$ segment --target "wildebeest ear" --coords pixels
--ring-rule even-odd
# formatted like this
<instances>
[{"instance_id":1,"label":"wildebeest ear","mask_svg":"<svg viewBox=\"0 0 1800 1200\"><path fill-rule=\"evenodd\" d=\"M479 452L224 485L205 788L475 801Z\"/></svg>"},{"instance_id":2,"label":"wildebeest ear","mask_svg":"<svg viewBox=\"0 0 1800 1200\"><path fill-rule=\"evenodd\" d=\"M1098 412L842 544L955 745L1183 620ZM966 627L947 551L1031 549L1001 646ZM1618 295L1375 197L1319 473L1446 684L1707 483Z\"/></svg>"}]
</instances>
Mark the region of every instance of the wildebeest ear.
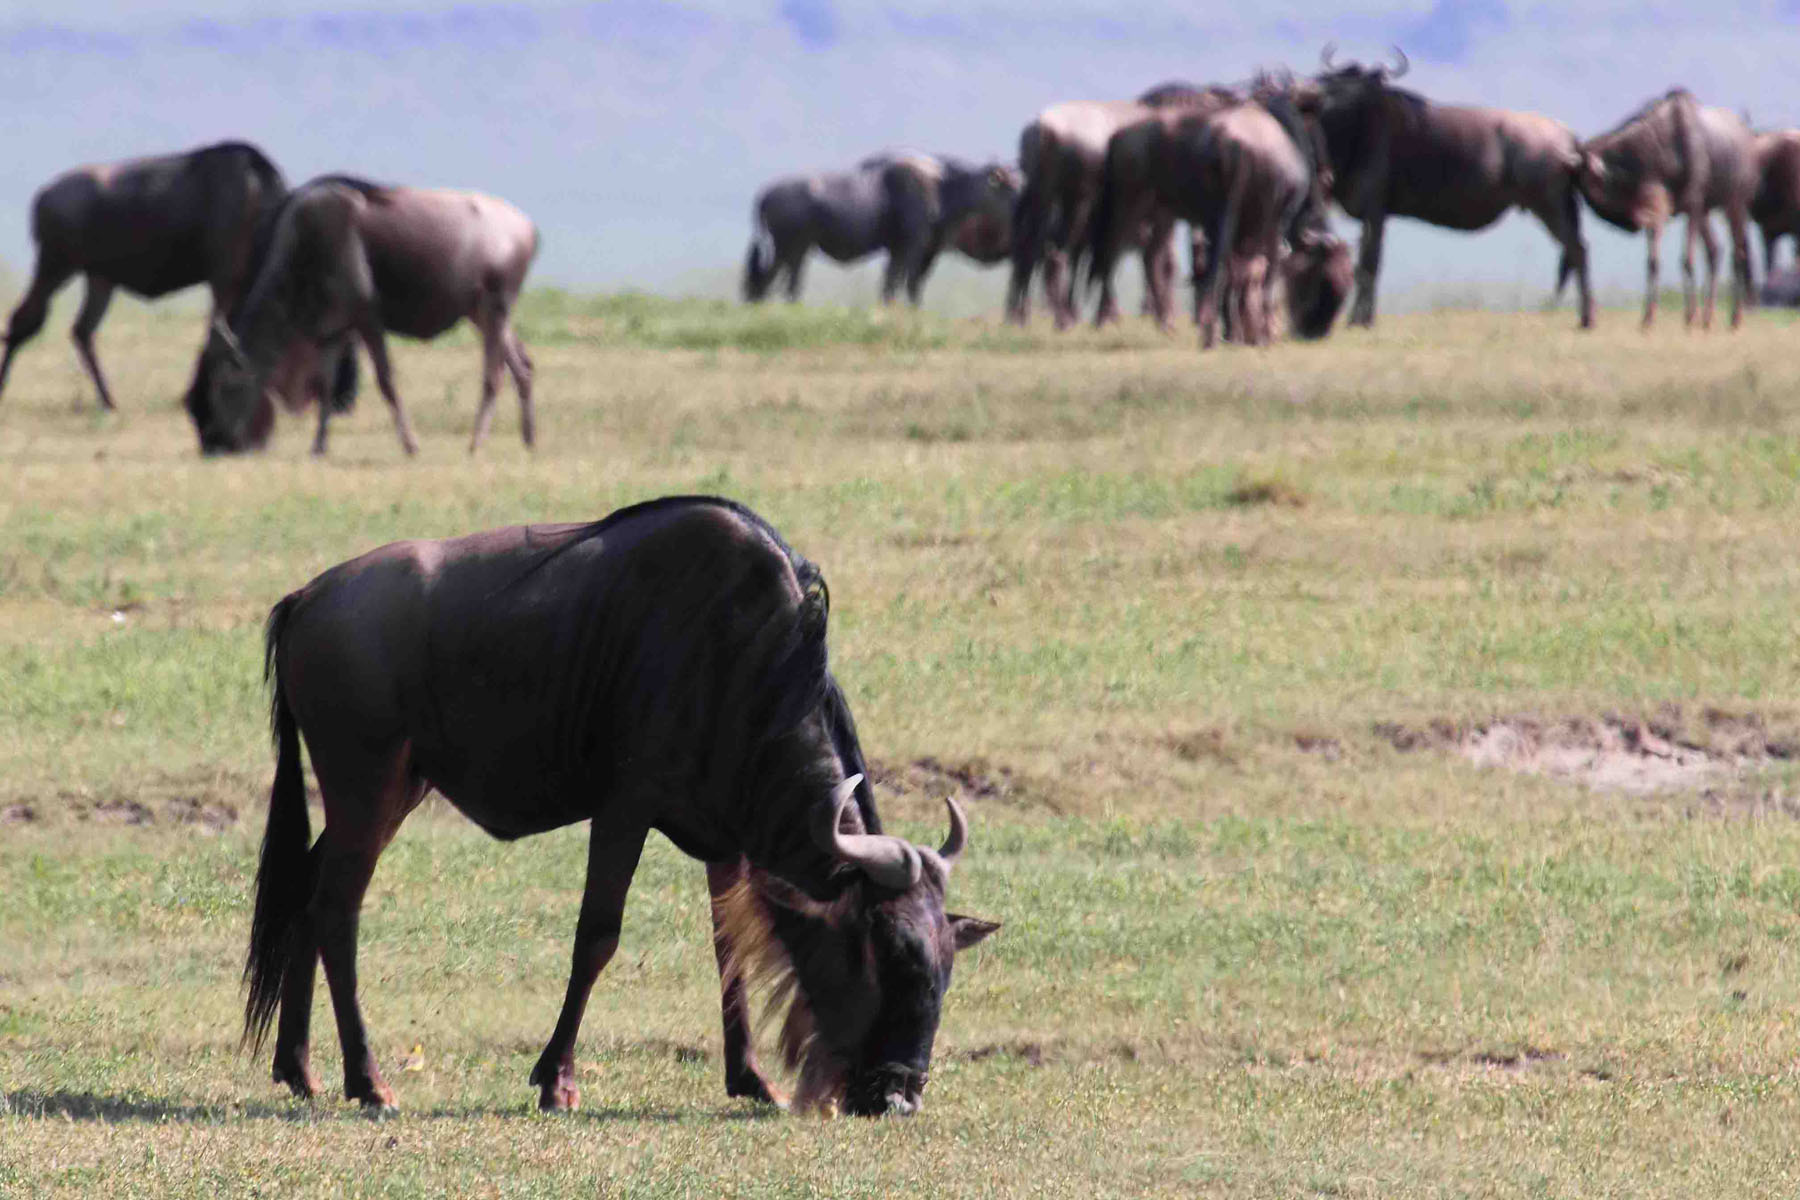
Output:
<instances>
[{"instance_id":1,"label":"wildebeest ear","mask_svg":"<svg viewBox=\"0 0 1800 1200\"><path fill-rule=\"evenodd\" d=\"M974 946L1001 927L1001 923L959 914L947 913L946 918L952 930L956 951L962 951Z\"/></svg>"}]
</instances>

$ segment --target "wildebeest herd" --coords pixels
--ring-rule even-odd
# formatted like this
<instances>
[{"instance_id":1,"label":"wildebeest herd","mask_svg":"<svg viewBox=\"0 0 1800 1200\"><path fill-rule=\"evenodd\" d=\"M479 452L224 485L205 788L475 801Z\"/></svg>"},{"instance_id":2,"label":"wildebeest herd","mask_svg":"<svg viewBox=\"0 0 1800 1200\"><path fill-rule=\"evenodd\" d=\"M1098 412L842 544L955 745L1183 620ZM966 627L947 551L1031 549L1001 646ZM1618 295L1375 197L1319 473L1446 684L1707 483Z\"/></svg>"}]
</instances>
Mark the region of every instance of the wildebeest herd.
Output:
<instances>
[{"instance_id":1,"label":"wildebeest herd","mask_svg":"<svg viewBox=\"0 0 1800 1200\"><path fill-rule=\"evenodd\" d=\"M883 833L851 713L827 663L824 577L759 516L727 499L670 496L583 525L514 527L443 541L395 543L338 566L277 603L267 624L266 659L278 760L257 881L246 981L245 1037L258 1044L275 1025L274 1078L302 1096L316 1095L308 1031L316 969L323 963L344 1055L346 1095L374 1108L393 1105L357 1008L357 916L379 854L432 788L494 836L510 840L588 819L592 844L564 1009L531 1077L546 1110L575 1107L574 1042L590 990L617 946L625 895L651 829L707 865L720 977L728 1092L778 1102L752 1051L746 989L768 984L784 1014L779 1050L798 1078L795 1104L874 1115L919 1109L954 956L998 927L945 909L947 882L969 838L965 813L948 801L949 835L936 851ZM847 171L781 179L757 196L742 292L756 302L778 285L793 300L813 249L844 262L885 252L882 298L917 301L936 257L950 247L983 264L1011 263L1005 315L1023 323L1035 279L1059 328L1076 321L1082 284L1098 292L1096 322L1118 317L1111 276L1122 253L1142 257L1149 313L1173 324L1177 224L1187 223L1200 336L1268 343L1283 304L1294 335L1325 337L1354 287L1351 323L1373 324L1385 221L1395 216L1474 231L1519 208L1538 216L1558 245L1557 292L1575 278L1583 327L1595 320L1580 208L1649 238L1645 324L1655 317L1659 234L1673 216L1686 218L1686 319L1711 322L1718 252L1708 214L1722 208L1732 237L1735 326L1749 290L1748 221L1761 224L1771 274L1777 240L1800 231L1800 132L1753 133L1743 120L1674 89L1591 141L1538 114L1439 104L1393 85L1407 65L1335 64L1328 50L1316 76L1266 71L1244 86L1164 84L1130 100L1054 104L1026 124L1016 167L906 151L876 154ZM278 407L319 407L314 453L326 452L329 419L352 401L361 344L408 455L418 446L388 362L387 333L431 339L467 318L482 338L482 384L469 449L486 436L503 374L514 381L525 444L534 443L533 369L511 317L539 244L532 220L497 198L324 176L292 189L260 150L239 142L69 172L38 193L30 217L38 256L31 284L9 319L0 383L69 278L87 280L73 340L104 407L115 405L92 342L115 288L152 298L204 282L213 310L185 401L204 452L246 451L268 441ZM326 820L312 840L301 757L306 742ZM1363 225L1357 258L1326 223L1332 202ZM1693 279L1696 244L1709 268L1703 307Z\"/></svg>"}]
</instances>

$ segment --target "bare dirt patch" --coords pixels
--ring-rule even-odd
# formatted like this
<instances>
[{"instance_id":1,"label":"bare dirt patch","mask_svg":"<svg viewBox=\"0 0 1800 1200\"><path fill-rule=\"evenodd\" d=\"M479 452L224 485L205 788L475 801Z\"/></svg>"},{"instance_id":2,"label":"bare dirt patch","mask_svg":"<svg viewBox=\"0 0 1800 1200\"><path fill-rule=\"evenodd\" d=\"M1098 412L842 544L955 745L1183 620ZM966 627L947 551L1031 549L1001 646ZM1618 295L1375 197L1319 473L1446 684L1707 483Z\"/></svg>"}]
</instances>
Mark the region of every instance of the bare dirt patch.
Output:
<instances>
[{"instance_id":1,"label":"bare dirt patch","mask_svg":"<svg viewBox=\"0 0 1800 1200\"><path fill-rule=\"evenodd\" d=\"M870 782L880 790L902 799L938 799L947 793L978 802L992 802L1019 808L1042 807L1060 813L1060 807L1047 788L1009 767L979 757L957 761L946 761L933 756L925 756L903 763L872 761L869 765Z\"/></svg>"},{"instance_id":2,"label":"bare dirt patch","mask_svg":"<svg viewBox=\"0 0 1800 1200\"><path fill-rule=\"evenodd\" d=\"M1800 755L1800 740L1792 730L1773 730L1763 716L1708 708L1692 715L1671 705L1646 718L1613 714L1552 719L1527 715L1498 719L1482 724L1466 724L1441 718L1418 724L1379 723L1374 733L1402 752L1428 750L1455 753L1477 766L1566 779L1596 789L1639 795L1674 791L1707 792L1741 780L1745 775Z\"/></svg>"}]
</instances>

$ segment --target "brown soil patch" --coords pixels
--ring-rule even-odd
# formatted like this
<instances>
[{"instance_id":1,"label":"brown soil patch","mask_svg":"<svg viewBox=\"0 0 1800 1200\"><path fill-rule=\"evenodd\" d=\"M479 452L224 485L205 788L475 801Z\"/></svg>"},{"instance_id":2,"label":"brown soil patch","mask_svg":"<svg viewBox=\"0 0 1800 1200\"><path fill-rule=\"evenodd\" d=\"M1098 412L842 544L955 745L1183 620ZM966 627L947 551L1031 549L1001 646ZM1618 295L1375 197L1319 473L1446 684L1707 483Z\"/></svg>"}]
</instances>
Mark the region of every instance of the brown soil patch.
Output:
<instances>
[{"instance_id":1,"label":"brown soil patch","mask_svg":"<svg viewBox=\"0 0 1800 1200\"><path fill-rule=\"evenodd\" d=\"M971 801L999 803L1015 807L1045 807L1056 813L1062 811L1047 788L1004 765L994 764L980 757L957 761L946 761L933 756L924 756L905 763L870 761L868 768L871 783L880 791L901 798L937 799L949 792Z\"/></svg>"},{"instance_id":2,"label":"brown soil patch","mask_svg":"<svg viewBox=\"0 0 1800 1200\"><path fill-rule=\"evenodd\" d=\"M1273 505L1297 508L1305 506L1308 500L1306 494L1293 485L1281 479L1245 479L1227 492L1225 498L1228 504L1241 507L1264 505Z\"/></svg>"},{"instance_id":3,"label":"brown soil patch","mask_svg":"<svg viewBox=\"0 0 1800 1200\"><path fill-rule=\"evenodd\" d=\"M1672 705L1647 718L1618 715L1548 719L1527 714L1480 724L1463 724L1442 718L1419 724L1380 723L1374 733L1402 752L1429 750L1456 753L1474 765L1566 779L1592 788L1638 794L1674 791L1704 792L1740 779L1744 774L1800 754L1800 740L1792 730L1772 731L1763 716L1707 709L1691 716ZM1720 799L1719 803L1740 811L1743 802Z\"/></svg>"}]
</instances>

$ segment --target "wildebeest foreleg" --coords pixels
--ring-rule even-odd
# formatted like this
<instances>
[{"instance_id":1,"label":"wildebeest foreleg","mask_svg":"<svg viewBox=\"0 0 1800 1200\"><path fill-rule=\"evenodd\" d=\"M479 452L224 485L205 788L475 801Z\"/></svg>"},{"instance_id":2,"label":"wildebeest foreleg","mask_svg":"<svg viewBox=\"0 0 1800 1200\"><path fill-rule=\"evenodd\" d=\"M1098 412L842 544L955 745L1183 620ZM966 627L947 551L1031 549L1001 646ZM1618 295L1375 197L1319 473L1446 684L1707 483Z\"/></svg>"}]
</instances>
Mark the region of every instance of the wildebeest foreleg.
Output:
<instances>
[{"instance_id":1,"label":"wildebeest foreleg","mask_svg":"<svg viewBox=\"0 0 1800 1200\"><path fill-rule=\"evenodd\" d=\"M1716 236L1708 219L1703 219L1698 226L1699 236L1705 256L1707 270L1705 295L1701 321L1703 329L1710 330L1715 309L1719 248Z\"/></svg>"},{"instance_id":2,"label":"wildebeest foreleg","mask_svg":"<svg viewBox=\"0 0 1800 1200\"><path fill-rule=\"evenodd\" d=\"M587 1001L595 981L617 948L625 899L648 832L645 828L622 829L597 819L592 823L587 878L576 930L570 977L561 1013L551 1037L528 1080L540 1089L539 1109L546 1111L571 1111L579 1106L579 1090L575 1082L574 1046Z\"/></svg>"},{"instance_id":3,"label":"wildebeest foreleg","mask_svg":"<svg viewBox=\"0 0 1800 1200\"><path fill-rule=\"evenodd\" d=\"M1728 232L1731 239L1733 271L1733 301L1732 328L1741 327L1743 307L1757 304L1751 277L1747 210L1734 205L1726 208Z\"/></svg>"},{"instance_id":4,"label":"wildebeest foreleg","mask_svg":"<svg viewBox=\"0 0 1800 1200\"><path fill-rule=\"evenodd\" d=\"M1646 293L1644 310L1641 325L1646 330L1652 325L1657 311L1659 284L1659 250L1663 227L1662 222L1651 220L1644 225L1647 249L1646 270Z\"/></svg>"},{"instance_id":5,"label":"wildebeest foreleg","mask_svg":"<svg viewBox=\"0 0 1800 1200\"><path fill-rule=\"evenodd\" d=\"M1695 248L1701 232L1690 210L1684 223L1683 250L1681 264L1683 282L1684 322L1689 327L1693 326L1698 310L1698 292L1695 265Z\"/></svg>"},{"instance_id":6,"label":"wildebeest foreleg","mask_svg":"<svg viewBox=\"0 0 1800 1200\"><path fill-rule=\"evenodd\" d=\"M79 357L97 389L101 405L106 409L113 411L115 407L95 353L92 339L107 310L115 285L90 273L86 278L86 289L83 302L71 332Z\"/></svg>"},{"instance_id":7,"label":"wildebeest foreleg","mask_svg":"<svg viewBox=\"0 0 1800 1200\"><path fill-rule=\"evenodd\" d=\"M923 286L933 266L940 249L938 245L927 245L918 259L910 269L907 281L908 302L916 309L921 304Z\"/></svg>"},{"instance_id":8,"label":"wildebeest foreleg","mask_svg":"<svg viewBox=\"0 0 1800 1200\"><path fill-rule=\"evenodd\" d=\"M710 863L707 867L708 888L712 901L714 944L720 975L726 1089L729 1096L744 1097L769 1104L782 1105L785 1099L768 1082L757 1062L752 1038L746 989L742 976L728 971L732 947L723 941L718 903L742 878L743 862L730 863Z\"/></svg>"},{"instance_id":9,"label":"wildebeest foreleg","mask_svg":"<svg viewBox=\"0 0 1800 1200\"><path fill-rule=\"evenodd\" d=\"M398 436L404 451L410 456L417 453L417 442L407 416L393 383L391 364L388 355L384 331L378 323L370 323L359 331L374 368L377 384L393 415Z\"/></svg>"},{"instance_id":10,"label":"wildebeest foreleg","mask_svg":"<svg viewBox=\"0 0 1800 1200\"><path fill-rule=\"evenodd\" d=\"M1369 327L1374 324L1377 283L1382 253L1385 213L1381 207L1373 207L1365 215L1356 271L1356 295L1349 321L1350 325Z\"/></svg>"},{"instance_id":11,"label":"wildebeest foreleg","mask_svg":"<svg viewBox=\"0 0 1800 1200\"><path fill-rule=\"evenodd\" d=\"M47 316L50 300L75 272L61 257L41 252L32 281L26 293L15 308L9 318L4 355L0 357L0 394L3 392L12 361L19 348L40 331Z\"/></svg>"}]
</instances>

